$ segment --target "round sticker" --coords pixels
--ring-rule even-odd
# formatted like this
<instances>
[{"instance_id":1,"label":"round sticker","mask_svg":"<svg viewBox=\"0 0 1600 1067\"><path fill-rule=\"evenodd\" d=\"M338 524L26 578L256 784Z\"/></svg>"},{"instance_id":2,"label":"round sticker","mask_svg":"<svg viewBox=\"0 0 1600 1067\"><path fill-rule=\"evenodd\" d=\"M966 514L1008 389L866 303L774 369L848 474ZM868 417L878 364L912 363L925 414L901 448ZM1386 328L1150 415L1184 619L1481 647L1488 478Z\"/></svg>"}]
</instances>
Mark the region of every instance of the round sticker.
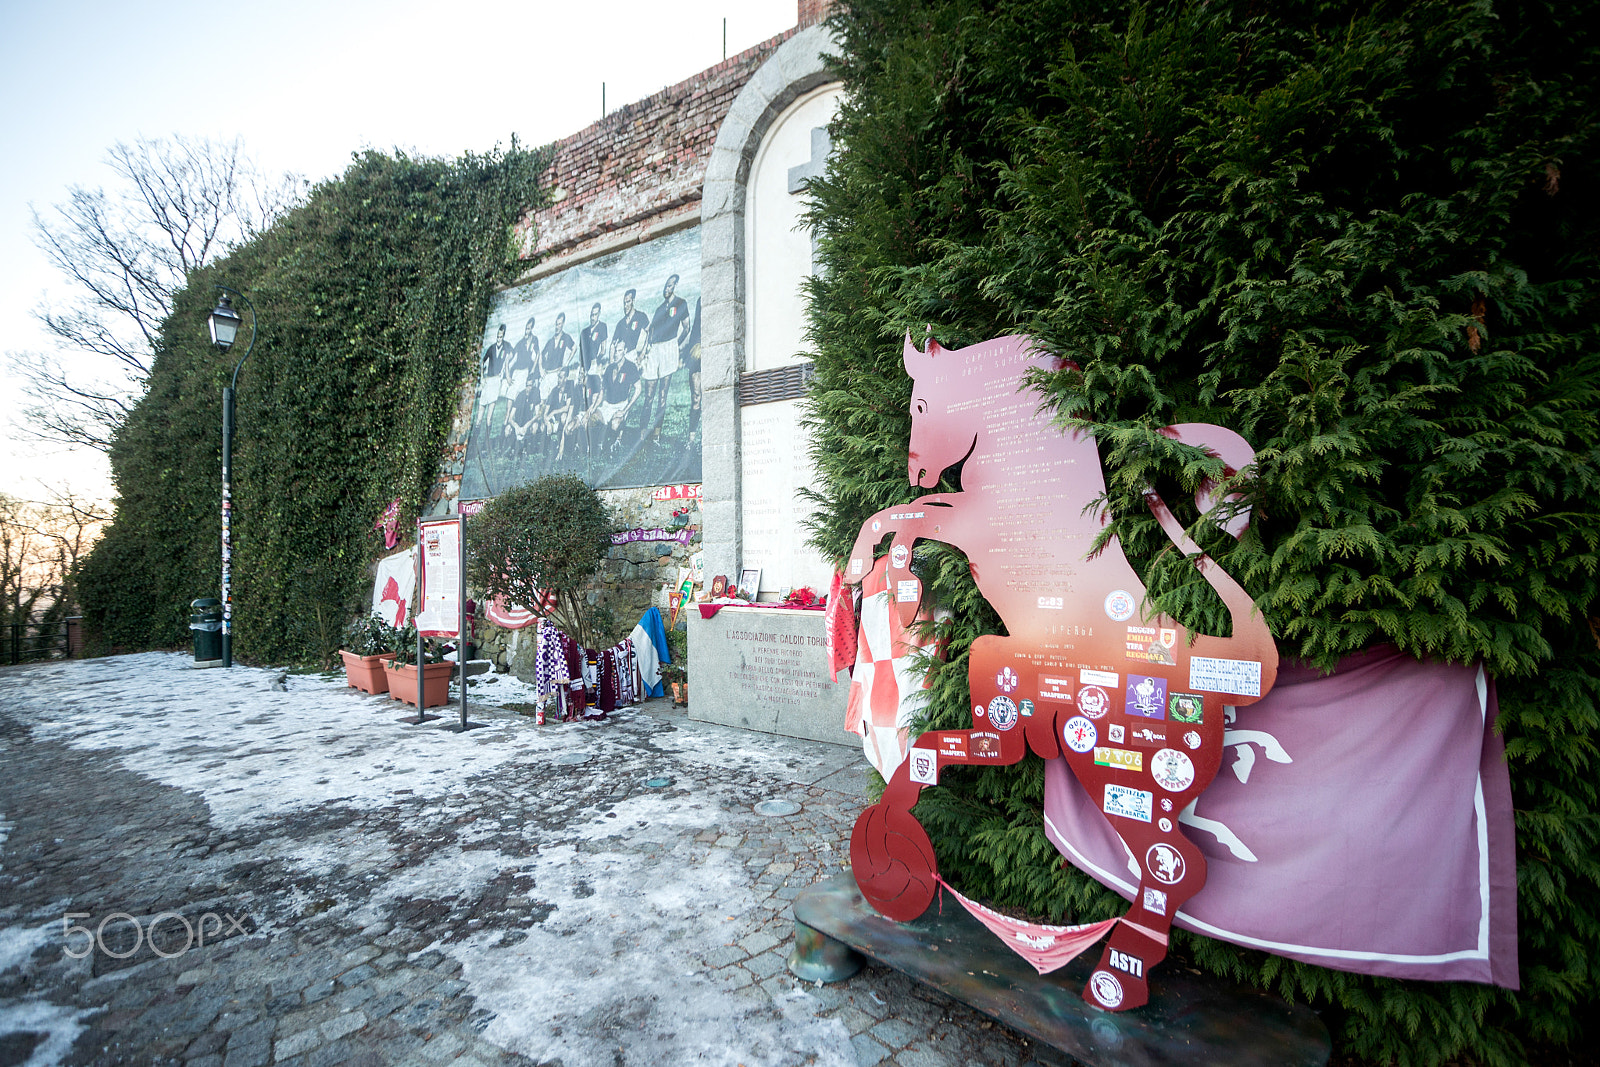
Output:
<instances>
[{"instance_id":1,"label":"round sticker","mask_svg":"<svg viewBox=\"0 0 1600 1067\"><path fill-rule=\"evenodd\" d=\"M1017 723L1018 711L1017 706L1010 698L1003 696L996 696L988 706L988 718L993 727L1002 731L1010 730Z\"/></svg>"},{"instance_id":2,"label":"round sticker","mask_svg":"<svg viewBox=\"0 0 1600 1067\"><path fill-rule=\"evenodd\" d=\"M871 528L874 533L881 531L881 521L877 520L874 520L871 525Z\"/></svg>"},{"instance_id":3,"label":"round sticker","mask_svg":"<svg viewBox=\"0 0 1600 1067\"><path fill-rule=\"evenodd\" d=\"M1110 700L1105 691L1098 686L1090 685L1080 688L1077 698L1079 709L1083 714L1093 719L1098 719L1103 717L1110 708Z\"/></svg>"},{"instance_id":4,"label":"round sticker","mask_svg":"<svg viewBox=\"0 0 1600 1067\"><path fill-rule=\"evenodd\" d=\"M1166 812L1170 812L1173 806L1170 799L1163 798L1160 802L1161 809Z\"/></svg>"},{"instance_id":5,"label":"round sticker","mask_svg":"<svg viewBox=\"0 0 1600 1067\"><path fill-rule=\"evenodd\" d=\"M1019 682L1018 677L1010 667L1007 667L997 674L996 683L998 688L1005 693L1009 693L1015 690Z\"/></svg>"},{"instance_id":6,"label":"round sticker","mask_svg":"<svg viewBox=\"0 0 1600 1067\"><path fill-rule=\"evenodd\" d=\"M1170 792L1181 792L1187 789L1193 784L1195 777L1194 766L1189 756L1180 750L1165 748L1157 751L1151 758L1150 765L1152 776L1158 786Z\"/></svg>"},{"instance_id":7,"label":"round sticker","mask_svg":"<svg viewBox=\"0 0 1600 1067\"><path fill-rule=\"evenodd\" d=\"M1123 1002L1123 990L1117 978L1108 971L1100 970L1091 975L1089 987L1096 1000L1107 1008L1116 1008Z\"/></svg>"},{"instance_id":8,"label":"round sticker","mask_svg":"<svg viewBox=\"0 0 1600 1067\"><path fill-rule=\"evenodd\" d=\"M1109 593L1104 600L1104 609L1106 613L1113 621L1122 622L1132 617L1136 609L1136 602L1134 598L1128 591L1118 589Z\"/></svg>"},{"instance_id":9,"label":"round sticker","mask_svg":"<svg viewBox=\"0 0 1600 1067\"><path fill-rule=\"evenodd\" d=\"M1201 735L1197 732L1192 730L1185 733L1183 740L1187 747L1192 750L1200 747L1202 743Z\"/></svg>"},{"instance_id":10,"label":"round sticker","mask_svg":"<svg viewBox=\"0 0 1600 1067\"><path fill-rule=\"evenodd\" d=\"M1164 833L1169 833L1172 829L1172 823L1170 819L1164 817L1158 820L1158 828Z\"/></svg>"},{"instance_id":11,"label":"round sticker","mask_svg":"<svg viewBox=\"0 0 1600 1067\"><path fill-rule=\"evenodd\" d=\"M1098 735L1095 725L1083 716L1074 716L1063 726L1063 738L1068 747L1076 753L1086 753L1096 746Z\"/></svg>"},{"instance_id":12,"label":"round sticker","mask_svg":"<svg viewBox=\"0 0 1600 1067\"><path fill-rule=\"evenodd\" d=\"M1175 885L1182 881L1186 872L1186 866L1182 854L1174 847L1165 843L1157 843L1148 849L1145 858L1145 867L1150 876L1167 885Z\"/></svg>"},{"instance_id":13,"label":"round sticker","mask_svg":"<svg viewBox=\"0 0 1600 1067\"><path fill-rule=\"evenodd\" d=\"M897 569L904 569L908 558L909 550L906 545L900 544L893 547L891 553L891 558L892 566Z\"/></svg>"}]
</instances>

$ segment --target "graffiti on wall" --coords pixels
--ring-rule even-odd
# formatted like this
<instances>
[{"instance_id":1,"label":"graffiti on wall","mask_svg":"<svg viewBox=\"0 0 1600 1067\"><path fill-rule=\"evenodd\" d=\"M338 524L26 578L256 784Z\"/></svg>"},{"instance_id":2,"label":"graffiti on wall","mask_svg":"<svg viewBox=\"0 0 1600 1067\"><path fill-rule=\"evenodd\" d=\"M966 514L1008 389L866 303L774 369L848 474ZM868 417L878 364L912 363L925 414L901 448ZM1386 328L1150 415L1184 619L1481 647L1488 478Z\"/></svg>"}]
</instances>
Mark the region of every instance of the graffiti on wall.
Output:
<instances>
[{"instance_id":1,"label":"graffiti on wall","mask_svg":"<svg viewBox=\"0 0 1600 1067\"><path fill-rule=\"evenodd\" d=\"M701 480L700 231L693 227L498 293L486 324L461 493L463 499L481 499L552 473L573 473L594 487L622 488Z\"/></svg>"}]
</instances>

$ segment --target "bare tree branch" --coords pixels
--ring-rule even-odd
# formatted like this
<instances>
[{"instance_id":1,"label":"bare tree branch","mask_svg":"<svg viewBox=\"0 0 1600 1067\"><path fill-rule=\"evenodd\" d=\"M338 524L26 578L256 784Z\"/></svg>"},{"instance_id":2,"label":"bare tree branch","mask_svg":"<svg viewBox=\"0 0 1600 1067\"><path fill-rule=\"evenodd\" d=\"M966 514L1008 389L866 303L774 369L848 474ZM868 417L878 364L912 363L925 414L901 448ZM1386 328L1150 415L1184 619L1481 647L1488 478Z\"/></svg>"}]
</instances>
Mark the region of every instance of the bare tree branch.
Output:
<instances>
[{"instance_id":1,"label":"bare tree branch","mask_svg":"<svg viewBox=\"0 0 1600 1067\"><path fill-rule=\"evenodd\" d=\"M34 241L69 284L75 296L58 305L41 307L36 314L67 360L35 354L11 356L32 403L16 427L27 438L104 450L146 384L159 331L189 273L265 229L299 201L306 183L295 175L264 176L244 154L239 139L228 142L175 136L114 144L105 160L119 180L110 193L101 188L70 187L67 200L44 212L33 210ZM68 370L84 353L106 358L115 369L113 380L82 382L83 374Z\"/></svg>"}]
</instances>

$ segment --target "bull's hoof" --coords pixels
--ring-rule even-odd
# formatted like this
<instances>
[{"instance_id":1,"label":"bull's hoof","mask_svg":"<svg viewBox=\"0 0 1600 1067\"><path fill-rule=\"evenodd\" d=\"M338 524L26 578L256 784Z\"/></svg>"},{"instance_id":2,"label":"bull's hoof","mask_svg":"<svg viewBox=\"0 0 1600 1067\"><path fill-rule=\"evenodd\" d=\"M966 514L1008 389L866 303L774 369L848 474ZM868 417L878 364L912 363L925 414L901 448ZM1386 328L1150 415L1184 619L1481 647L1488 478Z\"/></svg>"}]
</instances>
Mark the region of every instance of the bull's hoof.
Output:
<instances>
[{"instance_id":1,"label":"bull's hoof","mask_svg":"<svg viewBox=\"0 0 1600 1067\"><path fill-rule=\"evenodd\" d=\"M895 921L908 922L920 916L932 901L937 887L935 878L937 865L931 843L919 822L908 812L878 804L867 808L856 820L851 839L851 863L856 882L869 904L882 915Z\"/></svg>"}]
</instances>

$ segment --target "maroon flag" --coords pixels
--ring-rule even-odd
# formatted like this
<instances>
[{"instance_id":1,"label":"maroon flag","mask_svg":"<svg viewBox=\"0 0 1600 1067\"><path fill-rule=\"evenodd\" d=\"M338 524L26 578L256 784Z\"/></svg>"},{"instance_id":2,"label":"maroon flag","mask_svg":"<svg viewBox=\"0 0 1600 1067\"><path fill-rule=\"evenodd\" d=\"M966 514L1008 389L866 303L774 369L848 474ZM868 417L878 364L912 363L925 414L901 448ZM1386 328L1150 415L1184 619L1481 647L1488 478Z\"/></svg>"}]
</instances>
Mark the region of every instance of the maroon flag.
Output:
<instances>
[{"instance_id":1,"label":"maroon flag","mask_svg":"<svg viewBox=\"0 0 1600 1067\"><path fill-rule=\"evenodd\" d=\"M1410 979L1477 981L1517 989L1514 828L1503 742L1493 729L1497 709L1494 686L1480 667L1419 662L1384 645L1343 660L1332 675L1284 664L1274 689L1256 704L1228 712L1223 765L1214 782L1179 819L1208 862L1208 881L1175 917L1176 925L1223 940L1336 969ZM1047 765L1044 812L1047 836L1073 864L1130 900L1139 887L1138 867L1106 819L1059 758Z\"/></svg>"}]
</instances>

